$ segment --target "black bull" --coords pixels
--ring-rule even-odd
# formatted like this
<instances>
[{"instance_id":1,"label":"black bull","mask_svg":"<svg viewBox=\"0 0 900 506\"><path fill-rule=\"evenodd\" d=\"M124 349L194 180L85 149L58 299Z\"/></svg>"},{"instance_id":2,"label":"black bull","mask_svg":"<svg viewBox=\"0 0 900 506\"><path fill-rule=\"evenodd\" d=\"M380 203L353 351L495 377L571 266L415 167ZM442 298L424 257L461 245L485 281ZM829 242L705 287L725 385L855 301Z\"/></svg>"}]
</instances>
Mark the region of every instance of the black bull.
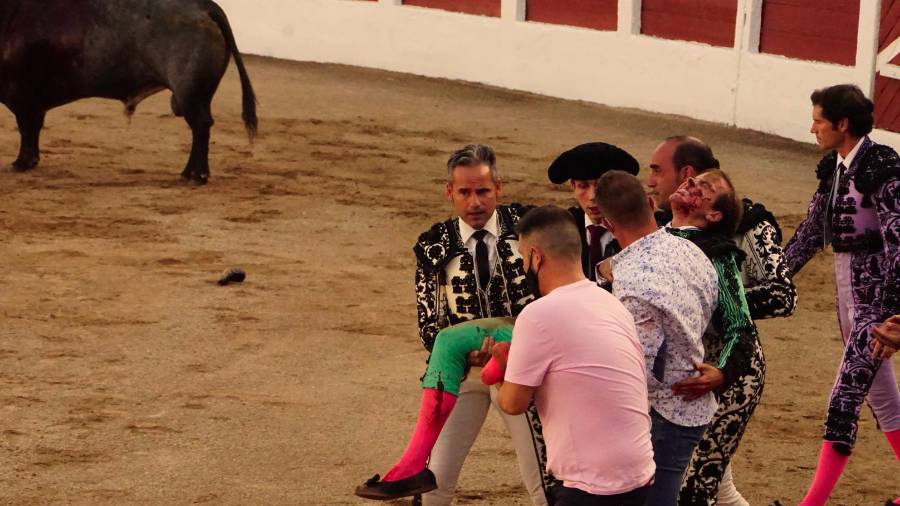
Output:
<instances>
[{"instance_id":1,"label":"black bull","mask_svg":"<svg viewBox=\"0 0 900 506\"><path fill-rule=\"evenodd\" d=\"M171 105L174 114L185 118L193 133L191 152L182 176L204 184L209 176L208 157L210 129L212 125L211 102L231 57L235 59L242 86L242 117L249 135L255 135L257 125L255 96L226 15L218 5L208 0L0 0L0 99L15 115L21 138L19 154L13 165L16 170L34 169L39 159L39 137L47 110L87 97L101 97L123 101L130 115L141 100L165 88L172 91Z\"/></svg>"}]
</instances>

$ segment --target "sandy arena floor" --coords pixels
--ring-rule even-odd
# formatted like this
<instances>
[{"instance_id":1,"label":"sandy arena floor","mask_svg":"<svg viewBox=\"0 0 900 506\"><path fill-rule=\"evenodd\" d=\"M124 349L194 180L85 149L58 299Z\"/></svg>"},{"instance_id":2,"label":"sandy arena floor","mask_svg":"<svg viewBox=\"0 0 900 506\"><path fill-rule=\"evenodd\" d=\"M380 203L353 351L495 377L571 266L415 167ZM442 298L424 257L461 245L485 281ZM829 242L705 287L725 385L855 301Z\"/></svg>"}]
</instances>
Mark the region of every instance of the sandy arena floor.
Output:
<instances>
[{"instance_id":1,"label":"sandy arena floor","mask_svg":"<svg viewBox=\"0 0 900 506\"><path fill-rule=\"evenodd\" d=\"M684 119L559 100L466 84L363 69L250 58L249 69L260 99L261 137L251 147L239 119L239 83L232 67L215 100L211 184L198 189L177 179L187 157L189 129L169 111L168 92L148 99L129 123L118 102L86 100L51 112L43 136L43 161L35 172L0 171L0 259L0 504L359 504L352 487L387 466L400 454L414 420L425 355L416 333L411 246L419 232L451 211L442 195L443 164L450 151L473 140L496 147L505 180L504 201L568 205L569 192L546 181L546 166L562 150L588 140L604 140L625 147L646 166L653 147L665 136L687 132L708 140L742 192L768 204L791 233L805 212L819 155L813 147L745 131ZM798 501L814 470L826 400L841 351L833 305L833 279L828 256L820 255L797 277L801 304L794 317L759 324L768 359L767 392L735 461L738 486L753 504ZM526 504L511 449L498 417L491 415L465 467L458 499L461 504ZM873 506L900 492L897 463L866 410L856 451L831 503ZM11 113L0 114L0 159L6 164L14 159L19 140ZM244 285L222 288L213 283L223 269L238 264L249 273Z\"/></svg>"}]
</instances>

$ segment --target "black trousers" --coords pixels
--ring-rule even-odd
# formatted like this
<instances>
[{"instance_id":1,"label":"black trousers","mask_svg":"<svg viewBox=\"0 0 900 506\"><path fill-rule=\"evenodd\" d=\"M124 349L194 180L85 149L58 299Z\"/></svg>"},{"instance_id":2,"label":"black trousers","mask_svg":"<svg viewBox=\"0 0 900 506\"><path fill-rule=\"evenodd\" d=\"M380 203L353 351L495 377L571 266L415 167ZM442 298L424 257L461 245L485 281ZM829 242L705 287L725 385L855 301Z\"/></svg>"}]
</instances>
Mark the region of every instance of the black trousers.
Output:
<instances>
[{"instance_id":1,"label":"black trousers","mask_svg":"<svg viewBox=\"0 0 900 506\"><path fill-rule=\"evenodd\" d=\"M553 495L553 506L645 506L649 492L649 487L646 486L623 494L601 496L588 493L579 489L566 487L560 485L554 488Z\"/></svg>"}]
</instances>

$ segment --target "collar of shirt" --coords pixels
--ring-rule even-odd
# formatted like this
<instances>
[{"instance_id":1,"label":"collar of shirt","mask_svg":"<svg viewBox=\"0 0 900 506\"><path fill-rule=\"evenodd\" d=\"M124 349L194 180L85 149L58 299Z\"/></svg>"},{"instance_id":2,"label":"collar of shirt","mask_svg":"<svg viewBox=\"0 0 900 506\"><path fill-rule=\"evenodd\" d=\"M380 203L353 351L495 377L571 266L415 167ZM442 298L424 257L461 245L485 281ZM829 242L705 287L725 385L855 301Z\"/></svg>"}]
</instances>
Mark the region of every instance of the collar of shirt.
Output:
<instances>
[{"instance_id":1,"label":"collar of shirt","mask_svg":"<svg viewBox=\"0 0 900 506\"><path fill-rule=\"evenodd\" d=\"M678 227L673 226L671 221L662 228L666 229L683 230L700 230L700 228L695 226L689 225L682 226Z\"/></svg>"},{"instance_id":2,"label":"collar of shirt","mask_svg":"<svg viewBox=\"0 0 900 506\"><path fill-rule=\"evenodd\" d=\"M860 147L864 141L868 136L863 136L856 144L853 148L848 154L847 157L843 158L838 153L837 158L837 163L836 167L843 163L845 168L849 169Z\"/></svg>"},{"instance_id":3,"label":"collar of shirt","mask_svg":"<svg viewBox=\"0 0 900 506\"><path fill-rule=\"evenodd\" d=\"M461 239L464 244L468 244L469 240L476 231L476 230L469 225L463 220L459 218L459 226ZM497 212L496 209L487 221L483 229L495 238L499 235L497 219Z\"/></svg>"},{"instance_id":4,"label":"collar of shirt","mask_svg":"<svg viewBox=\"0 0 900 506\"><path fill-rule=\"evenodd\" d=\"M496 209L482 229L488 232L484 238L488 253L488 259L491 275L493 275L498 258L497 243L499 235L499 223ZM459 224L461 240L474 261L476 254L477 241L472 235L477 231L460 219Z\"/></svg>"}]
</instances>

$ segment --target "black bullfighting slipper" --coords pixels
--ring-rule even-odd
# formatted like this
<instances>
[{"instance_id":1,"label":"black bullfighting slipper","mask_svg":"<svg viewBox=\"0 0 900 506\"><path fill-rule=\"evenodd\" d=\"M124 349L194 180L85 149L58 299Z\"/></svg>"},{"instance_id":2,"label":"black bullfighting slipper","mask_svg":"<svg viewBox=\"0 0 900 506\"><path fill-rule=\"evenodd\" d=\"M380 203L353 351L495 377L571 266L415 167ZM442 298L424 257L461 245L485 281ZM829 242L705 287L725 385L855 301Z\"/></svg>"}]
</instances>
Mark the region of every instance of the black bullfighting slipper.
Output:
<instances>
[{"instance_id":1,"label":"black bullfighting slipper","mask_svg":"<svg viewBox=\"0 0 900 506\"><path fill-rule=\"evenodd\" d=\"M363 484L357 487L354 495L364 498L376 500L391 500L414 495L426 493L437 488L436 479L434 475L429 469L425 468L420 472L412 476L401 480L385 482L381 480L377 474Z\"/></svg>"}]
</instances>

